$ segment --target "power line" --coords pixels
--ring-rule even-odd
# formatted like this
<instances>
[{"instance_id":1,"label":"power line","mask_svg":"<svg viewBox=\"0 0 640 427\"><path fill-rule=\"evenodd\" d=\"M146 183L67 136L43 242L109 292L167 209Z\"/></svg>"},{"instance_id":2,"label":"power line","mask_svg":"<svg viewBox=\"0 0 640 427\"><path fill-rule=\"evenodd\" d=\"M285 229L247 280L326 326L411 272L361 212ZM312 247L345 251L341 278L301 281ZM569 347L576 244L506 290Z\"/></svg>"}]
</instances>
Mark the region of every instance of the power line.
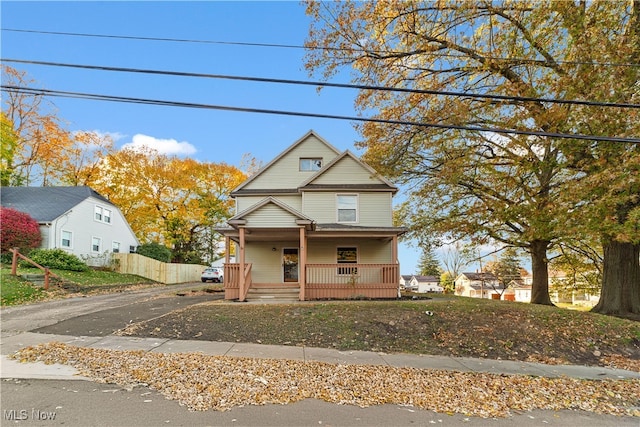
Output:
<instances>
[{"instance_id":1,"label":"power line","mask_svg":"<svg viewBox=\"0 0 640 427\"><path fill-rule=\"evenodd\" d=\"M198 73L174 71L131 68L91 65L62 63L14 59L4 59L0 60L4 62L50 66L118 72L138 73L187 77L222 79L271 83L317 86L365 90L372 90L405 93L413 93L444 96L485 99L501 101L535 102L604 107L627 108L640 108L640 104L599 102L601 101L569 100L550 98L543 98L470 93L464 92L416 89L337 83L256 77Z\"/></svg>"},{"instance_id":2,"label":"power line","mask_svg":"<svg viewBox=\"0 0 640 427\"><path fill-rule=\"evenodd\" d=\"M132 40L206 44L210 44L251 47L261 47L312 50L343 51L350 52L361 52L396 55L405 53L407 52L393 51L389 50L369 51L364 49L350 48L340 48L321 46L309 46L288 44L245 42L193 39L153 37L99 34L48 31L25 29L3 28L2 31L39 34L45 34L66 36L100 38ZM557 64L578 65L609 66L616 67L640 67L639 63L620 63L585 61L568 61L556 60ZM516 61L525 64L539 64L544 65L548 63L546 60L540 60L525 58L496 57L486 56L486 59L497 61ZM466 56L431 52L422 52L423 55L454 58L466 58Z\"/></svg>"},{"instance_id":3,"label":"power line","mask_svg":"<svg viewBox=\"0 0 640 427\"><path fill-rule=\"evenodd\" d=\"M366 122L436 128L442 129L465 130L483 132L492 132L502 134L512 134L555 138L640 144L640 138L615 137L577 134L568 134L486 127L474 126L441 124L437 123L426 123L407 121L371 118L314 113L263 109L183 102L106 95L52 90L6 85L1 85L2 89L10 92L26 94L37 96L49 96L118 102L151 105L192 108L251 113L279 115Z\"/></svg>"}]
</instances>

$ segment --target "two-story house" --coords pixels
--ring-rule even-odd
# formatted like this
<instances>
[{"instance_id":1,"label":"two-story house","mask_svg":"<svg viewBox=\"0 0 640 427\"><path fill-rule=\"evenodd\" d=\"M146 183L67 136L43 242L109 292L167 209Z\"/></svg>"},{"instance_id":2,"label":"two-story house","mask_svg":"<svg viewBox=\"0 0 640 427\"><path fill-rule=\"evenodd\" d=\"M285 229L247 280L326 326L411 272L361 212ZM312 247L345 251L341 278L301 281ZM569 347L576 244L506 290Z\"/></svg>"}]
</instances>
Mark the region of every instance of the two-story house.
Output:
<instances>
[{"instance_id":1,"label":"two-story house","mask_svg":"<svg viewBox=\"0 0 640 427\"><path fill-rule=\"evenodd\" d=\"M117 206L88 186L72 186L70 187L2 187L0 194L1 203L3 207L11 208L28 214L38 222L42 236L41 248L48 249L58 248L88 260L90 265L99 265L105 261L104 253L135 252L139 243L136 237L124 216Z\"/></svg>"},{"instance_id":2,"label":"two-story house","mask_svg":"<svg viewBox=\"0 0 640 427\"><path fill-rule=\"evenodd\" d=\"M466 272L460 274L454 281L456 295L477 298L483 298L500 299L505 289L498 279L493 273L487 272L475 273L477 272Z\"/></svg>"},{"instance_id":3,"label":"two-story house","mask_svg":"<svg viewBox=\"0 0 640 427\"><path fill-rule=\"evenodd\" d=\"M341 152L311 130L230 193L236 203L236 215L227 221L227 226L218 229L225 237L226 253L231 254L230 246L233 241L236 246L236 262L225 261L225 298L244 301L252 289L269 289L275 292L281 289L288 289L296 294L299 300L364 297L373 298L393 298L397 296L399 283L398 237L405 232L404 228L394 226L392 220L392 198L398 189L349 151Z\"/></svg>"}]
</instances>

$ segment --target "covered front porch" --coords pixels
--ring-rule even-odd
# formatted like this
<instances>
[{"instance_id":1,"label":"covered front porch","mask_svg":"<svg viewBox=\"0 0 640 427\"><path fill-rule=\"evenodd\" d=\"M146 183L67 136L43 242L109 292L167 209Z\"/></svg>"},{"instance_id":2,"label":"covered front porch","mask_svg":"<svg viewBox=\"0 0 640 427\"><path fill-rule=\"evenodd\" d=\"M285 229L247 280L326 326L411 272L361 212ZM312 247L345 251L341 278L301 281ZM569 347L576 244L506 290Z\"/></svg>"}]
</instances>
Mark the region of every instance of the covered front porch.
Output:
<instances>
[{"instance_id":1,"label":"covered front porch","mask_svg":"<svg viewBox=\"0 0 640 427\"><path fill-rule=\"evenodd\" d=\"M400 272L397 260L397 239L403 229L395 227L363 227L336 225L318 225L311 223L300 223L297 228L250 228L238 223L225 231L226 255L231 253L231 244L235 245L236 263L231 263L228 255L224 267L224 279L225 299L243 301L256 290L276 293L286 290L296 292L299 300L369 298L396 298L398 293Z\"/></svg>"}]
</instances>

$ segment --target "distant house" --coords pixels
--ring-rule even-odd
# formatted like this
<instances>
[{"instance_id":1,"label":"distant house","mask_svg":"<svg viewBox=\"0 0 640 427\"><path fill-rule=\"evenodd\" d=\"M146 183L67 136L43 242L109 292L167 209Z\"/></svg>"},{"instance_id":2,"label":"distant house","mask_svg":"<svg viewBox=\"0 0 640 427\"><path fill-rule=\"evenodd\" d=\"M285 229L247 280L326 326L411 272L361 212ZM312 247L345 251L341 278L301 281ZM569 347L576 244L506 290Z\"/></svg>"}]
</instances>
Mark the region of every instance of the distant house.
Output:
<instances>
[{"instance_id":1,"label":"distant house","mask_svg":"<svg viewBox=\"0 0 640 427\"><path fill-rule=\"evenodd\" d=\"M279 297L284 294L299 300L364 297L381 298L396 298L399 286L398 238L407 230L393 225L392 197L399 190L387 180L349 151L341 152L311 130L278 155L263 168L236 188L231 194L236 203L236 214L217 230L225 236L226 253L231 254L231 241L235 246L236 261L225 259L225 299L236 299L240 300Z\"/></svg>"},{"instance_id":2,"label":"distant house","mask_svg":"<svg viewBox=\"0 0 640 427\"><path fill-rule=\"evenodd\" d=\"M28 214L38 222L42 236L41 248L50 249L59 248L85 259L103 259L105 253L135 252L139 243L131 228L118 207L88 186L77 186L75 187L2 187L0 197L2 206L20 211Z\"/></svg>"},{"instance_id":3,"label":"distant house","mask_svg":"<svg viewBox=\"0 0 640 427\"><path fill-rule=\"evenodd\" d=\"M487 272L478 273L466 272L467 273L462 273L454 280L455 288L455 295L477 298L483 298L500 299L501 294L504 292L504 287L500 283L498 279L494 274Z\"/></svg>"},{"instance_id":4,"label":"distant house","mask_svg":"<svg viewBox=\"0 0 640 427\"><path fill-rule=\"evenodd\" d=\"M440 293L444 292L444 288L439 284L439 278L434 276L424 276L418 275L414 277L417 283L417 292L422 293L433 292Z\"/></svg>"},{"instance_id":5,"label":"distant house","mask_svg":"<svg viewBox=\"0 0 640 427\"><path fill-rule=\"evenodd\" d=\"M413 275L401 275L400 278L400 285L401 289L410 291L413 290L417 290L417 280L416 282Z\"/></svg>"}]
</instances>

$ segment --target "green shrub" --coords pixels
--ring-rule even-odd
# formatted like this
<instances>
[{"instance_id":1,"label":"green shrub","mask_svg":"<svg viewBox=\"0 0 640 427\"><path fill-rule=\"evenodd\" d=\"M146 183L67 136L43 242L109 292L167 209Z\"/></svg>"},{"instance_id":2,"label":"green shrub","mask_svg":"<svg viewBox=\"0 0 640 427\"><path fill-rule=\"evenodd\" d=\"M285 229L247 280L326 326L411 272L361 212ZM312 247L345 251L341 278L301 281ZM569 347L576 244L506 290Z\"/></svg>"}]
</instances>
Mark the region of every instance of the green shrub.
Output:
<instances>
[{"instance_id":1,"label":"green shrub","mask_svg":"<svg viewBox=\"0 0 640 427\"><path fill-rule=\"evenodd\" d=\"M172 258L172 251L168 248L160 244L156 243L146 243L137 248L137 253L139 254L163 262L170 262Z\"/></svg>"},{"instance_id":2,"label":"green shrub","mask_svg":"<svg viewBox=\"0 0 640 427\"><path fill-rule=\"evenodd\" d=\"M89 267L80 258L61 249L37 249L30 252L29 257L35 262L45 267L53 269L84 272L89 270ZM29 267L32 265L22 260L20 266L25 267Z\"/></svg>"}]
</instances>

